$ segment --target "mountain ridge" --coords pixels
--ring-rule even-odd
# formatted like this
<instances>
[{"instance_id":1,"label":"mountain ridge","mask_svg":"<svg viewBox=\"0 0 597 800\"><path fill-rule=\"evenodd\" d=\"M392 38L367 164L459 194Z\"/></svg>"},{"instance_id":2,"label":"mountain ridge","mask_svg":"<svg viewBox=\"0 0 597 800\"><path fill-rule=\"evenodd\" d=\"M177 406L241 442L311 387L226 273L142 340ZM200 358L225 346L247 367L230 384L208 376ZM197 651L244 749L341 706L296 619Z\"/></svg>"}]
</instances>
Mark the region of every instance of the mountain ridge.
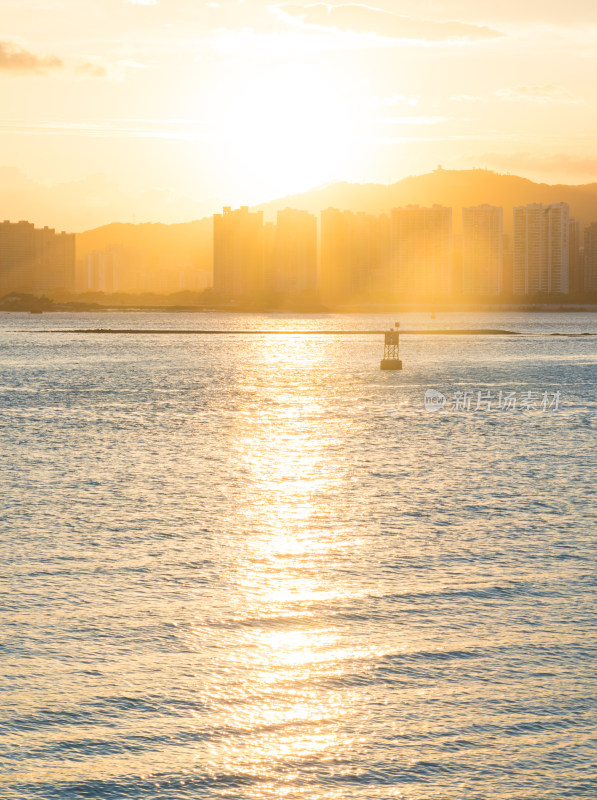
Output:
<instances>
[{"instance_id":1,"label":"mountain ridge","mask_svg":"<svg viewBox=\"0 0 597 800\"><path fill-rule=\"evenodd\" d=\"M597 184L574 185L537 183L521 176L497 173L490 170L448 170L439 168L431 173L408 176L397 182L390 184L340 182L306 192L295 194L255 206L270 218L278 210L288 206L310 211L314 213L331 206L353 211L363 211L376 214L388 212L394 207L412 204L431 205L435 203L452 207L455 233L460 231L461 224L459 208L486 203L504 207L504 230L509 233L512 227L511 212L515 206L536 203L548 204L568 201L572 215L584 225L597 220Z\"/></svg>"},{"instance_id":2,"label":"mountain ridge","mask_svg":"<svg viewBox=\"0 0 597 800\"><path fill-rule=\"evenodd\" d=\"M289 207L317 213L329 206L374 214L387 213L394 207L411 204L430 205L436 203L453 207L454 232L458 234L461 229L460 208L487 203L504 207L504 232L512 232L512 207L532 203L569 202L572 216L580 221L583 226L597 220L597 184L575 185L536 183L524 177L496 173L489 170L437 170L423 175L412 175L392 184L337 182L253 206L251 210L262 210L266 219L274 220L277 211ZM93 250L102 250L111 244L148 249L148 267L158 269L179 262L186 262L204 270L211 269L213 248L212 239L212 217L208 216L190 222L170 223L113 223L76 234L78 259Z\"/></svg>"}]
</instances>

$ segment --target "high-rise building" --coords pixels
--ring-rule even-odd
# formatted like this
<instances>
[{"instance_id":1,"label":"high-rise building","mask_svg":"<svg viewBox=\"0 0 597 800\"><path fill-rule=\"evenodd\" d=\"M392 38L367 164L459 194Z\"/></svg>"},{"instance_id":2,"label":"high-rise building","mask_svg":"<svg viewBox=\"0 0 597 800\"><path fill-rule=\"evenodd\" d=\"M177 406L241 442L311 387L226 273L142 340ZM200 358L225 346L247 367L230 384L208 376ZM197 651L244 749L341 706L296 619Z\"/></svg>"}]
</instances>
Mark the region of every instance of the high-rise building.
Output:
<instances>
[{"instance_id":1,"label":"high-rise building","mask_svg":"<svg viewBox=\"0 0 597 800\"><path fill-rule=\"evenodd\" d=\"M503 239L503 251L502 274L502 292L508 296L513 294L513 239L511 234L504 234Z\"/></svg>"},{"instance_id":2,"label":"high-rise building","mask_svg":"<svg viewBox=\"0 0 597 800\"><path fill-rule=\"evenodd\" d=\"M13 291L30 292L35 292L36 266L36 241L34 224L24 221L13 223L6 221L0 223L0 295Z\"/></svg>"},{"instance_id":3,"label":"high-rise building","mask_svg":"<svg viewBox=\"0 0 597 800\"><path fill-rule=\"evenodd\" d=\"M355 216L354 261L355 261L354 280L356 297L365 300L386 301L391 299L391 267L390 220L388 214L375 215L359 212Z\"/></svg>"},{"instance_id":4,"label":"high-rise building","mask_svg":"<svg viewBox=\"0 0 597 800\"><path fill-rule=\"evenodd\" d=\"M387 214L378 216L330 208L321 212L321 255L320 288L324 302L351 302L384 298L388 294L390 270L390 226Z\"/></svg>"},{"instance_id":5,"label":"high-rise building","mask_svg":"<svg viewBox=\"0 0 597 800\"><path fill-rule=\"evenodd\" d=\"M342 211L335 208L329 208L321 212L321 238L320 251L321 255L320 286L321 295L324 302L336 302L346 300L352 293L353 252L352 243L354 235L353 230L354 213L347 211Z\"/></svg>"},{"instance_id":6,"label":"high-rise building","mask_svg":"<svg viewBox=\"0 0 597 800\"><path fill-rule=\"evenodd\" d=\"M214 252L213 256L214 272L214 289L225 300L256 300L262 298L265 290L265 273L263 212L250 212L247 206L233 211L230 207L225 207L222 214L214 214Z\"/></svg>"},{"instance_id":7,"label":"high-rise building","mask_svg":"<svg viewBox=\"0 0 597 800\"><path fill-rule=\"evenodd\" d=\"M84 268L82 284L80 287L82 291L96 291L110 293L116 291L117 283L117 272L115 263L109 252L95 250L86 254L84 260Z\"/></svg>"},{"instance_id":8,"label":"high-rise building","mask_svg":"<svg viewBox=\"0 0 597 800\"><path fill-rule=\"evenodd\" d=\"M436 205L430 208L409 205L405 207L393 209L391 213L391 249L393 290L401 298L415 298L445 296L450 294L452 290L453 261L452 208Z\"/></svg>"},{"instance_id":9,"label":"high-rise building","mask_svg":"<svg viewBox=\"0 0 597 800\"><path fill-rule=\"evenodd\" d=\"M15 291L39 293L60 289L73 290L75 282L75 234L57 233L51 228L36 229L32 223L23 221L16 223L5 221L0 224L0 293Z\"/></svg>"},{"instance_id":10,"label":"high-rise building","mask_svg":"<svg viewBox=\"0 0 597 800\"><path fill-rule=\"evenodd\" d=\"M569 221L569 293L579 292L583 291L582 248L581 226L579 221L572 218Z\"/></svg>"},{"instance_id":11,"label":"high-rise building","mask_svg":"<svg viewBox=\"0 0 597 800\"><path fill-rule=\"evenodd\" d=\"M317 218L306 211L290 209L278 211L276 227L272 226L271 234L266 233L266 241L273 236L269 282L270 289L274 295L314 295L317 290Z\"/></svg>"},{"instance_id":12,"label":"high-rise building","mask_svg":"<svg viewBox=\"0 0 597 800\"><path fill-rule=\"evenodd\" d=\"M147 291L161 291L163 287L156 285L156 276L148 274L146 251L139 249L118 244L108 245L104 250L95 250L85 254L83 262L83 269L78 282L79 291L99 291L107 293L122 292L135 293ZM166 287L171 291L180 288L177 282L172 288Z\"/></svg>"},{"instance_id":13,"label":"high-rise building","mask_svg":"<svg viewBox=\"0 0 597 800\"><path fill-rule=\"evenodd\" d=\"M37 272L35 292L48 292L58 289L75 290L75 234L57 233L52 229L45 227L35 231Z\"/></svg>"},{"instance_id":14,"label":"high-rise building","mask_svg":"<svg viewBox=\"0 0 597 800\"><path fill-rule=\"evenodd\" d=\"M586 292L597 292L597 223L594 222L587 227L584 232L583 276L583 290Z\"/></svg>"},{"instance_id":15,"label":"high-rise building","mask_svg":"<svg viewBox=\"0 0 597 800\"><path fill-rule=\"evenodd\" d=\"M462 209L463 230L462 249L462 289L466 295L498 295L502 290L503 260L503 208L487 205L482 205Z\"/></svg>"},{"instance_id":16,"label":"high-rise building","mask_svg":"<svg viewBox=\"0 0 597 800\"><path fill-rule=\"evenodd\" d=\"M569 206L565 202L546 206L535 204L514 208L514 293L520 295L540 293L569 293Z\"/></svg>"}]
</instances>

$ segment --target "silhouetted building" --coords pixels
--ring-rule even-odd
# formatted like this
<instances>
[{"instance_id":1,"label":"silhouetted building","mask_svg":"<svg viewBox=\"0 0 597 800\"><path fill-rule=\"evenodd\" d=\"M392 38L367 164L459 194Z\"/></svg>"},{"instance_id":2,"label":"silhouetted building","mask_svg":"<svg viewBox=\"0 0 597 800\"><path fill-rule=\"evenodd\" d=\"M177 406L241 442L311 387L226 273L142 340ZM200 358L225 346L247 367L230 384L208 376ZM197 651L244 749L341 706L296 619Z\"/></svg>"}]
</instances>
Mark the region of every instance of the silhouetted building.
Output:
<instances>
[{"instance_id":1,"label":"silhouetted building","mask_svg":"<svg viewBox=\"0 0 597 800\"><path fill-rule=\"evenodd\" d=\"M78 289L82 291L96 291L108 293L122 292L129 293L136 293L148 291L160 291L161 287L155 284L154 276L149 276L147 272L146 257L145 251L139 249L113 243L101 251L95 250L85 255L83 265L83 272L80 277ZM178 284L172 290L179 289Z\"/></svg>"},{"instance_id":2,"label":"silhouetted building","mask_svg":"<svg viewBox=\"0 0 597 800\"><path fill-rule=\"evenodd\" d=\"M321 257L320 288L323 302L335 302L346 300L351 293L353 265L352 247L353 235L353 213L348 211L342 211L335 208L329 208L321 213L321 242L320 247Z\"/></svg>"},{"instance_id":3,"label":"silhouetted building","mask_svg":"<svg viewBox=\"0 0 597 800\"><path fill-rule=\"evenodd\" d=\"M263 212L250 212L246 206L234 211L229 207L225 207L222 214L214 214L214 289L225 300L257 300L263 298L266 286L263 229Z\"/></svg>"},{"instance_id":4,"label":"silhouetted building","mask_svg":"<svg viewBox=\"0 0 597 800\"><path fill-rule=\"evenodd\" d=\"M109 293L116 291L117 285L117 277L114 261L109 252L96 250L85 254L83 278L79 287L83 291L95 291Z\"/></svg>"},{"instance_id":5,"label":"silhouetted building","mask_svg":"<svg viewBox=\"0 0 597 800\"><path fill-rule=\"evenodd\" d=\"M502 274L502 293L509 295L513 294L513 249L512 236L508 234L504 234L503 239L503 251Z\"/></svg>"},{"instance_id":6,"label":"silhouetted building","mask_svg":"<svg viewBox=\"0 0 597 800\"><path fill-rule=\"evenodd\" d=\"M23 221L16 223L6 221L0 224L0 294L15 291L38 293L46 292L58 289L74 290L75 274L75 234L57 233L51 228L36 229L32 223Z\"/></svg>"},{"instance_id":7,"label":"silhouetted building","mask_svg":"<svg viewBox=\"0 0 597 800\"><path fill-rule=\"evenodd\" d=\"M411 205L391 210L391 234L392 288L399 298L413 298L447 296L452 292L453 261L452 209L438 205L428 208Z\"/></svg>"},{"instance_id":8,"label":"silhouetted building","mask_svg":"<svg viewBox=\"0 0 597 800\"><path fill-rule=\"evenodd\" d=\"M357 296L367 300L386 301L390 299L391 279L391 258L390 219L387 214L375 215L358 212L355 216L355 258L358 265L356 272L356 287Z\"/></svg>"},{"instance_id":9,"label":"silhouetted building","mask_svg":"<svg viewBox=\"0 0 597 800\"><path fill-rule=\"evenodd\" d=\"M565 203L546 206L535 204L514 208L514 292L519 295L541 293L568 293L569 287L569 206Z\"/></svg>"},{"instance_id":10,"label":"silhouetted building","mask_svg":"<svg viewBox=\"0 0 597 800\"><path fill-rule=\"evenodd\" d=\"M583 290L586 292L597 292L597 223L594 222L587 227L584 232L583 274Z\"/></svg>"},{"instance_id":11,"label":"silhouetted building","mask_svg":"<svg viewBox=\"0 0 597 800\"><path fill-rule=\"evenodd\" d=\"M463 230L462 247L462 289L465 294L474 295L498 295L502 290L503 252L503 208L487 205L481 205L476 207L463 208L462 213Z\"/></svg>"},{"instance_id":12,"label":"silhouetted building","mask_svg":"<svg viewBox=\"0 0 597 800\"><path fill-rule=\"evenodd\" d=\"M186 262L179 262L172 276L172 284L175 286L174 291L202 291L211 286L211 270L201 269L194 263L188 261Z\"/></svg>"},{"instance_id":13,"label":"silhouetted building","mask_svg":"<svg viewBox=\"0 0 597 800\"><path fill-rule=\"evenodd\" d=\"M268 300L272 300L274 293L275 252L276 240L276 225L272 222L263 223L263 263L264 281L264 294Z\"/></svg>"},{"instance_id":14,"label":"silhouetted building","mask_svg":"<svg viewBox=\"0 0 597 800\"><path fill-rule=\"evenodd\" d=\"M37 270L35 292L48 292L58 289L75 290L75 261L76 257L75 234L57 233L52 229L46 227L35 231Z\"/></svg>"},{"instance_id":15,"label":"silhouetted building","mask_svg":"<svg viewBox=\"0 0 597 800\"><path fill-rule=\"evenodd\" d=\"M278 212L276 226L265 225L265 250L271 252L270 288L275 296L298 296L315 295L318 283L317 266L317 218L306 211L287 209Z\"/></svg>"},{"instance_id":16,"label":"silhouetted building","mask_svg":"<svg viewBox=\"0 0 597 800\"><path fill-rule=\"evenodd\" d=\"M569 221L569 293L583 292L582 249L582 244L581 227L579 221L571 218Z\"/></svg>"},{"instance_id":17,"label":"silhouetted building","mask_svg":"<svg viewBox=\"0 0 597 800\"><path fill-rule=\"evenodd\" d=\"M320 288L324 302L349 302L386 298L390 280L390 228L388 215L377 216L329 208L321 213L321 255Z\"/></svg>"},{"instance_id":18,"label":"silhouetted building","mask_svg":"<svg viewBox=\"0 0 597 800\"><path fill-rule=\"evenodd\" d=\"M34 292L36 273L36 245L34 224L24 221L13 223L6 221L0 223L0 295L12 291Z\"/></svg>"}]
</instances>

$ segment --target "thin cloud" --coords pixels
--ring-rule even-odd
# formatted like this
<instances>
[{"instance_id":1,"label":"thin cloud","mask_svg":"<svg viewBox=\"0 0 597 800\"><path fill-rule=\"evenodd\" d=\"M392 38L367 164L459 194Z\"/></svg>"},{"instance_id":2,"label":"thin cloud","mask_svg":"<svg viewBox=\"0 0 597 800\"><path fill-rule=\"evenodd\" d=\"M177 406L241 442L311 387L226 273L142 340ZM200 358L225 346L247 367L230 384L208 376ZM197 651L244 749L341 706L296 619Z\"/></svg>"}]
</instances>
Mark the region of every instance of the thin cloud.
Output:
<instances>
[{"instance_id":1,"label":"thin cloud","mask_svg":"<svg viewBox=\"0 0 597 800\"><path fill-rule=\"evenodd\" d=\"M13 43L4 41L0 43L0 71L21 74L42 74L54 69L58 69L64 67L63 63L59 58L52 56L40 57L18 46Z\"/></svg>"},{"instance_id":2,"label":"thin cloud","mask_svg":"<svg viewBox=\"0 0 597 800\"><path fill-rule=\"evenodd\" d=\"M485 103L497 100L509 102L530 102L539 104L562 103L567 103L571 104L584 102L583 98L575 95L564 87L556 85L524 86L501 88L488 95L481 96L477 95L471 95L464 93L451 96L450 100L456 102Z\"/></svg>"},{"instance_id":3,"label":"thin cloud","mask_svg":"<svg viewBox=\"0 0 597 800\"><path fill-rule=\"evenodd\" d=\"M465 94L452 95L449 99L455 102L486 102L487 98L485 97L475 96L463 93Z\"/></svg>"},{"instance_id":4,"label":"thin cloud","mask_svg":"<svg viewBox=\"0 0 597 800\"><path fill-rule=\"evenodd\" d=\"M218 141L218 133L217 124L212 120L180 119L153 120L149 119L97 119L76 121L57 118L53 119L40 119L36 121L20 120L0 120L0 133L8 133L31 136L79 136L97 138L129 138L198 141Z\"/></svg>"},{"instance_id":5,"label":"thin cloud","mask_svg":"<svg viewBox=\"0 0 597 800\"><path fill-rule=\"evenodd\" d=\"M448 118L440 116L412 116L408 117L388 117L383 119L382 122L386 124L399 125L436 125L448 121Z\"/></svg>"},{"instance_id":6,"label":"thin cloud","mask_svg":"<svg viewBox=\"0 0 597 800\"><path fill-rule=\"evenodd\" d=\"M510 101L528 101L541 104L554 103L577 103L581 102L581 98L577 97L564 87L555 85L546 85L542 86L522 86L511 88L499 89L492 94L499 99Z\"/></svg>"},{"instance_id":7,"label":"thin cloud","mask_svg":"<svg viewBox=\"0 0 597 800\"><path fill-rule=\"evenodd\" d=\"M459 40L473 40L500 37L502 33L489 27L455 21L441 22L429 20L421 20L397 15L387 11L360 4L347 4L336 6L329 6L323 2L310 5L282 4L273 7L274 11L290 21L311 27L370 34L374 34L381 37L405 40L421 40L429 42L439 42Z\"/></svg>"},{"instance_id":8,"label":"thin cloud","mask_svg":"<svg viewBox=\"0 0 597 800\"><path fill-rule=\"evenodd\" d=\"M517 173L528 173L566 175L597 176L597 158L591 158L562 154L558 154L546 156L538 155L527 152L520 152L511 154L499 153L488 153L480 157L475 158L476 162L485 164L496 169Z\"/></svg>"},{"instance_id":9,"label":"thin cloud","mask_svg":"<svg viewBox=\"0 0 597 800\"><path fill-rule=\"evenodd\" d=\"M375 96L371 98L371 103L376 106L399 106L401 105L414 106L418 105L419 101L418 97L410 96L410 97L399 93L395 93L391 95L381 97Z\"/></svg>"},{"instance_id":10,"label":"thin cloud","mask_svg":"<svg viewBox=\"0 0 597 800\"><path fill-rule=\"evenodd\" d=\"M75 73L81 78L104 79L116 82L125 82L129 70L140 70L149 69L148 65L131 59L121 59L120 61L99 63L97 61L80 63L75 69Z\"/></svg>"},{"instance_id":11,"label":"thin cloud","mask_svg":"<svg viewBox=\"0 0 597 800\"><path fill-rule=\"evenodd\" d=\"M87 62L77 67L76 71L78 75L82 77L99 78L103 78L107 76L107 72L106 67L88 62Z\"/></svg>"}]
</instances>

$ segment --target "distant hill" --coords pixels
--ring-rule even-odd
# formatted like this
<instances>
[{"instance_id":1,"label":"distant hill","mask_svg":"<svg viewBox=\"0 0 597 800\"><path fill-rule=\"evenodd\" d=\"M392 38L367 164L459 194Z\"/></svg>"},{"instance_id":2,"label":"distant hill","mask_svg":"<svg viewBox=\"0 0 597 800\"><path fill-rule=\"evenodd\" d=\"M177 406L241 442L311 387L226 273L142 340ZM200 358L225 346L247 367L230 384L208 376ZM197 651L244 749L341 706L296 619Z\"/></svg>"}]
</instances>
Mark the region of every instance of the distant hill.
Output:
<instances>
[{"instance_id":1,"label":"distant hill","mask_svg":"<svg viewBox=\"0 0 597 800\"><path fill-rule=\"evenodd\" d=\"M408 177L392 185L337 183L279 199L254 208L264 211L266 219L274 220L277 211L287 207L307 210L316 213L331 206L343 209L378 214L389 211L393 207L410 204L429 205L436 203L453 207L454 232L461 231L461 207L486 203L504 207L504 231L512 232L512 207L532 203L569 202L572 215L584 225L597 221L597 183L577 186L538 184L515 175L501 175L488 170L455 171L439 169L429 174ZM147 265L150 270L164 270L182 263L192 264L203 270L210 270L212 262L212 217L206 217L196 221L169 225L158 223L130 224L116 223L77 234L77 253L79 258L94 250L102 250L111 245L117 244L145 250L147 254Z\"/></svg>"},{"instance_id":2,"label":"distant hill","mask_svg":"<svg viewBox=\"0 0 597 800\"><path fill-rule=\"evenodd\" d=\"M468 170L458 171L439 169L431 173L417 176L410 176L392 185L337 183L279 199L260 206L267 218L273 219L277 210L288 207L306 210L316 213L331 206L346 210L361 211L377 214L389 211L393 207L410 204L429 205L436 203L453 207L454 230L458 232L461 227L461 208L485 203L504 207L504 226L507 233L512 229L512 210L514 206L535 203L549 204L566 201L570 206L572 215L584 225L597 220L597 183L577 186L540 184L514 175L503 175L487 170Z\"/></svg>"},{"instance_id":3,"label":"distant hill","mask_svg":"<svg viewBox=\"0 0 597 800\"><path fill-rule=\"evenodd\" d=\"M188 262L200 267L211 266L213 249L212 242L212 233L213 225L211 216L197 221L168 225L160 223L133 224L129 223L115 223L90 230L76 235L77 251L77 258L81 258L87 253L97 250L103 250L110 245L120 245L130 248L140 249L146 251L148 268L156 270L166 268L170 265Z\"/></svg>"}]
</instances>

